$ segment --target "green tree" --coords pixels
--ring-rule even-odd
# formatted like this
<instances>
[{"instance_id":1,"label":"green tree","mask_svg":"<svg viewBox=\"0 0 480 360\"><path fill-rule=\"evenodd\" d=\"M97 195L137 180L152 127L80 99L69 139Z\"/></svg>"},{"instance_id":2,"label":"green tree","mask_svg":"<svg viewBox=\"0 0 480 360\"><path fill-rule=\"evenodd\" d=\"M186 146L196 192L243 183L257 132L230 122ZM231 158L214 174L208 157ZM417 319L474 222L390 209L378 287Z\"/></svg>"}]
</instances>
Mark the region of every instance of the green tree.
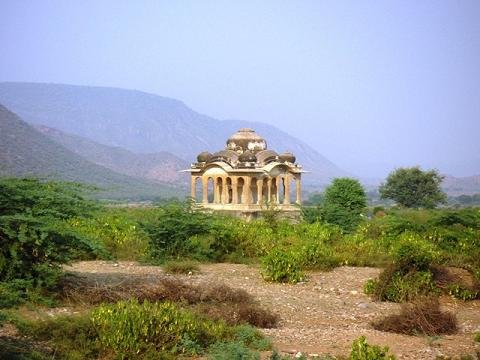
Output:
<instances>
[{"instance_id":1,"label":"green tree","mask_svg":"<svg viewBox=\"0 0 480 360\"><path fill-rule=\"evenodd\" d=\"M418 167L413 167L409 168L400 168L390 173L385 182L378 188L382 199L391 199L401 206L412 208L433 208L442 203L445 203L447 199L445 194L440 187L443 177L435 170L423 171Z\"/></svg>"},{"instance_id":2,"label":"green tree","mask_svg":"<svg viewBox=\"0 0 480 360\"><path fill-rule=\"evenodd\" d=\"M358 224L361 220L361 215L367 205L365 190L359 182L358 180L350 178L336 178L329 187L326 188L323 204L323 219L329 223L339 225L344 231L352 231Z\"/></svg>"}]
</instances>

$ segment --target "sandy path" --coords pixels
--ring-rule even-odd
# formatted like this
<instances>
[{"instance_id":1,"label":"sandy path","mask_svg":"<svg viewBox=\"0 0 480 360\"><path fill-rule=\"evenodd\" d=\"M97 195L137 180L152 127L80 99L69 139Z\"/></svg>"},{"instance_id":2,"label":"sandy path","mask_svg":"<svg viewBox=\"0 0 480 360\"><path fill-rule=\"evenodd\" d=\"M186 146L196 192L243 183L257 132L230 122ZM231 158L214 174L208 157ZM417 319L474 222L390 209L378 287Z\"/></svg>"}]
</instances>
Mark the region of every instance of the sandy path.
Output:
<instances>
[{"instance_id":1,"label":"sandy path","mask_svg":"<svg viewBox=\"0 0 480 360\"><path fill-rule=\"evenodd\" d=\"M362 292L365 281L378 275L380 270L375 268L339 267L330 272L311 272L307 282L294 285L267 283L261 278L259 267L235 264L210 264L201 266L201 274L181 277L192 283L224 283L234 288L242 288L251 294L264 306L279 314L282 320L278 328L262 330L271 337L279 350L291 353L299 351L310 354L348 355L352 340L362 335L366 336L368 342L380 345L388 345L399 359L434 359L439 355L457 357L468 354L475 357L475 353L480 351L480 345L473 342L473 331L480 331L480 301L465 302L456 301L448 297L442 298L442 307L457 314L460 331L457 335L442 336L437 338L401 335L377 331L369 325L370 321L383 315L397 312L399 308L398 304L373 302ZM153 266L142 266L132 262L120 262L116 264L104 261L87 261L73 264L68 270L90 276L100 281L116 282L131 276L153 281L160 276L165 276L161 268Z\"/></svg>"}]
</instances>

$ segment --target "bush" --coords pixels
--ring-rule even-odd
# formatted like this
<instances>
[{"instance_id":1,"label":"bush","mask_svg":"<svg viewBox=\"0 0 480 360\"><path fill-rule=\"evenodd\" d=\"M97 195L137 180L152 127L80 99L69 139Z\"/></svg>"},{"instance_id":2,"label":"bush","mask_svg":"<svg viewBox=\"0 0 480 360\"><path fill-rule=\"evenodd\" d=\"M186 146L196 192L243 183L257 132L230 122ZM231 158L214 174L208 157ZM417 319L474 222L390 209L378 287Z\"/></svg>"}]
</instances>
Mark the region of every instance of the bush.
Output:
<instances>
[{"instance_id":1,"label":"bush","mask_svg":"<svg viewBox=\"0 0 480 360\"><path fill-rule=\"evenodd\" d=\"M398 240L398 245L393 250L393 261L400 270L404 272L410 272L414 270L421 271L428 271L432 262L436 259L438 252L432 244L415 234L409 233L404 233Z\"/></svg>"},{"instance_id":2,"label":"bush","mask_svg":"<svg viewBox=\"0 0 480 360\"><path fill-rule=\"evenodd\" d=\"M159 303L153 303L146 301L140 303L136 300L123 301L110 305L103 305L97 308L92 312L91 319L98 333L100 343L106 348L112 349L119 357L128 358L143 352L152 351L193 354L226 337L228 329L224 323L207 320L201 318L186 310L179 309L175 304L169 302Z\"/></svg>"},{"instance_id":3,"label":"bush","mask_svg":"<svg viewBox=\"0 0 480 360\"><path fill-rule=\"evenodd\" d=\"M340 261L336 256L332 248L320 242L310 242L307 244L302 246L300 250L299 257L302 268L308 269L329 270L339 265Z\"/></svg>"},{"instance_id":4,"label":"bush","mask_svg":"<svg viewBox=\"0 0 480 360\"><path fill-rule=\"evenodd\" d=\"M104 253L104 249L92 242L89 238L75 232L66 223L70 218L91 216L97 208L95 204L83 197L83 188L77 184L58 182L44 182L34 179L4 179L0 180L0 281L11 284L4 285L2 291L3 305L13 305L8 288L17 292L19 302L28 298L28 294L40 294L46 290L52 290L58 281L61 270L61 265L68 262L82 253L99 254ZM19 285L24 284L23 290Z\"/></svg>"},{"instance_id":5,"label":"bush","mask_svg":"<svg viewBox=\"0 0 480 360\"><path fill-rule=\"evenodd\" d=\"M361 215L366 206L366 195L362 186L357 180L349 178L338 178L333 180L332 184L326 188L322 212L324 220L329 223L338 225L345 231L350 232L354 230L356 226L360 223L362 219Z\"/></svg>"},{"instance_id":6,"label":"bush","mask_svg":"<svg viewBox=\"0 0 480 360\"><path fill-rule=\"evenodd\" d=\"M479 342L480 344L480 332L476 332L474 336L474 340L475 342Z\"/></svg>"},{"instance_id":7,"label":"bush","mask_svg":"<svg viewBox=\"0 0 480 360\"><path fill-rule=\"evenodd\" d=\"M209 234L213 228L213 222L211 216L200 211L189 201L184 202L173 202L163 206L156 213L153 218L141 223L143 228L149 236L149 250L151 258L157 261L162 262L170 258L179 258L183 256L188 256L193 250L189 243L189 238L195 235L200 235Z\"/></svg>"},{"instance_id":8,"label":"bush","mask_svg":"<svg viewBox=\"0 0 480 360\"><path fill-rule=\"evenodd\" d=\"M297 254L277 249L274 249L262 259L262 265L263 269L262 274L265 280L275 282L296 283L305 279L305 275L301 270L300 262Z\"/></svg>"},{"instance_id":9,"label":"bush","mask_svg":"<svg viewBox=\"0 0 480 360\"><path fill-rule=\"evenodd\" d=\"M395 360L395 356L390 354L389 353L389 347L382 347L375 345L369 345L366 340L364 335L353 341L352 348L351 352L348 360Z\"/></svg>"},{"instance_id":10,"label":"bush","mask_svg":"<svg viewBox=\"0 0 480 360\"><path fill-rule=\"evenodd\" d=\"M258 351L251 350L245 345L239 342L219 342L210 347L208 355L208 359L213 360L260 360L260 355Z\"/></svg>"},{"instance_id":11,"label":"bush","mask_svg":"<svg viewBox=\"0 0 480 360\"><path fill-rule=\"evenodd\" d=\"M438 293L438 289L433 281L433 274L428 271L412 271L406 274L394 266L390 266L383 271L377 280L368 280L364 287L365 294L371 294L375 300L382 301L402 302L412 300L419 296Z\"/></svg>"},{"instance_id":12,"label":"bush","mask_svg":"<svg viewBox=\"0 0 480 360\"><path fill-rule=\"evenodd\" d=\"M164 264L164 268L165 272L173 274L191 274L199 272L199 267L197 263L193 261L186 260L180 261L170 260L172 261L168 261Z\"/></svg>"},{"instance_id":13,"label":"bush","mask_svg":"<svg viewBox=\"0 0 480 360\"><path fill-rule=\"evenodd\" d=\"M387 317L372 324L375 329L382 331L386 331L411 335L416 335L421 334L430 336L434 336L446 334L452 334L457 331L456 318L452 313L446 312L442 312L440 309L438 298L433 297L427 298L419 298L410 304L406 303L402 305L400 314L387 316Z\"/></svg>"}]
</instances>

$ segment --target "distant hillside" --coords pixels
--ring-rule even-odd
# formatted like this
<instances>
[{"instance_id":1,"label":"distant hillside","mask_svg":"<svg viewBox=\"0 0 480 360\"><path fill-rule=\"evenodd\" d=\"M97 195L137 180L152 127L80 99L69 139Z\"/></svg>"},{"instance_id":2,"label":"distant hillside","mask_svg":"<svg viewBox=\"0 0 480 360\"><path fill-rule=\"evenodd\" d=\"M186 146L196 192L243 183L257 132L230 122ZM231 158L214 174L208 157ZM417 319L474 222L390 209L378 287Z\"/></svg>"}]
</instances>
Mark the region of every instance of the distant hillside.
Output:
<instances>
[{"instance_id":1,"label":"distant hillside","mask_svg":"<svg viewBox=\"0 0 480 360\"><path fill-rule=\"evenodd\" d=\"M447 194L451 196L466 195L471 195L480 193L480 175L474 175L476 176L462 177L458 177L446 176L442 184L442 188Z\"/></svg>"},{"instance_id":2,"label":"distant hillside","mask_svg":"<svg viewBox=\"0 0 480 360\"><path fill-rule=\"evenodd\" d=\"M137 200L159 197L167 197L185 192L169 185L151 182L119 174L106 168L87 161L78 155L60 145L37 131L5 107L0 104L0 176L39 176L47 178L81 182L95 185L103 189L96 196L106 198L117 198Z\"/></svg>"},{"instance_id":3,"label":"distant hillside","mask_svg":"<svg viewBox=\"0 0 480 360\"><path fill-rule=\"evenodd\" d=\"M137 153L154 153L167 150L189 162L194 161L197 154L205 150L213 152L224 148L226 139L240 128L245 127L253 128L266 139L269 147L279 152L290 151L296 155L298 162L311 172L304 177L307 183L327 183L332 177L348 175L307 144L268 124L243 121L220 121L193 111L180 101L138 91L111 88L29 83L0 83L0 101L30 123L41 124L84 137L105 145L122 147ZM300 126L302 119L292 119Z\"/></svg>"},{"instance_id":4,"label":"distant hillside","mask_svg":"<svg viewBox=\"0 0 480 360\"><path fill-rule=\"evenodd\" d=\"M152 180L170 183L181 183L188 184L189 175L178 171L189 168L190 164L184 160L168 152L164 152L148 154L136 154L122 148L103 145L79 136L70 134L42 125L33 125L36 129L56 142L91 162L105 167L119 173Z\"/></svg>"}]
</instances>

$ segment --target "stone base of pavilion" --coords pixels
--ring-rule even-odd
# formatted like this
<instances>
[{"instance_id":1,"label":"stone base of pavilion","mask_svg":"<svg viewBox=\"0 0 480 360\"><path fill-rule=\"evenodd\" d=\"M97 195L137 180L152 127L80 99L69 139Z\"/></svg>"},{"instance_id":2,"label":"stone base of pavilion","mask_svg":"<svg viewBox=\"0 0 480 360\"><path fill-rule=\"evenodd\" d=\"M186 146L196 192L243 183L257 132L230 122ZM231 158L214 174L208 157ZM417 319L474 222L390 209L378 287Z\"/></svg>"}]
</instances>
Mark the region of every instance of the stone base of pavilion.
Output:
<instances>
[{"instance_id":1,"label":"stone base of pavilion","mask_svg":"<svg viewBox=\"0 0 480 360\"><path fill-rule=\"evenodd\" d=\"M225 215L235 216L249 221L254 219L261 218L263 213L268 210L266 206L254 204L223 204L207 203L209 204L198 203L199 207L206 210ZM294 221L299 221L301 216L300 207L292 204L276 204L273 209L278 210L279 219L288 219Z\"/></svg>"}]
</instances>

